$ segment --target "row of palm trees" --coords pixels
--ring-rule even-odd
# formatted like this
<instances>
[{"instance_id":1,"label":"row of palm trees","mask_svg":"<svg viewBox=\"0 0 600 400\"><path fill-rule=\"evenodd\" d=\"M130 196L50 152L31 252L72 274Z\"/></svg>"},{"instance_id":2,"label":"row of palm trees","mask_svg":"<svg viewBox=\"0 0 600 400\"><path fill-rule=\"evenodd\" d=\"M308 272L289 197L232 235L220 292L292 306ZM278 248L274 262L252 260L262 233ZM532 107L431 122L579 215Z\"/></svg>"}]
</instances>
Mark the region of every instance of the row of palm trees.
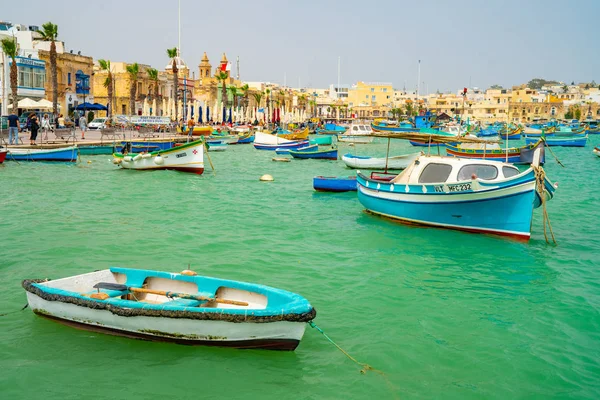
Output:
<instances>
[{"instance_id":1,"label":"row of palm trees","mask_svg":"<svg viewBox=\"0 0 600 400\"><path fill-rule=\"evenodd\" d=\"M50 49L50 74L53 98L53 111L54 115L58 115L58 95L57 72L57 60L56 41L58 38L58 26L50 21L42 25L42 29L38 31L41 40L51 42ZM3 38L0 43L3 52L11 59L10 78L12 109L15 113L18 106L17 94L18 80L18 72L16 62L16 58L18 55L18 48L16 38Z\"/></svg>"}]
</instances>

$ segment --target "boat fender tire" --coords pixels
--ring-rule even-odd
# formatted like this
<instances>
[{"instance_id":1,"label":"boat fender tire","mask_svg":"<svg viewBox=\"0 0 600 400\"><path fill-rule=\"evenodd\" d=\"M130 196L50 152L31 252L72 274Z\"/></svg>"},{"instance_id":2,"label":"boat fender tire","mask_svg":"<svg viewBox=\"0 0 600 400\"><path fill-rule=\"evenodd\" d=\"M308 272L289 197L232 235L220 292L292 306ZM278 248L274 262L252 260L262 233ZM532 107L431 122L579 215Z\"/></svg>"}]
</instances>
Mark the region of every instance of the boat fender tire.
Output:
<instances>
[{"instance_id":1,"label":"boat fender tire","mask_svg":"<svg viewBox=\"0 0 600 400\"><path fill-rule=\"evenodd\" d=\"M137 161L141 159L143 157L141 156L143 155L140 154L136 155L134 158L133 156L133 161Z\"/></svg>"},{"instance_id":2,"label":"boat fender tire","mask_svg":"<svg viewBox=\"0 0 600 400\"><path fill-rule=\"evenodd\" d=\"M164 163L164 158L160 156L156 156L154 159L154 163L157 165L163 165Z\"/></svg>"},{"instance_id":3,"label":"boat fender tire","mask_svg":"<svg viewBox=\"0 0 600 400\"><path fill-rule=\"evenodd\" d=\"M128 162L132 161L132 157L130 156L125 156L123 159L124 162Z\"/></svg>"}]
</instances>

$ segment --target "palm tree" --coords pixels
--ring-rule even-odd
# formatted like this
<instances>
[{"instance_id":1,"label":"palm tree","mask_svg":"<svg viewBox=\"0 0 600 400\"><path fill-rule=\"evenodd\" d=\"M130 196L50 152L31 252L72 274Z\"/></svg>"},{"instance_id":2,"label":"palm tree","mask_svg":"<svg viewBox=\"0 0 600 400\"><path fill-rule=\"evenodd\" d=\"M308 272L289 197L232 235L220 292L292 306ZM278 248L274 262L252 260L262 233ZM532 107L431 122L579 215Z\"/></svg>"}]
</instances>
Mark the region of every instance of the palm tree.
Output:
<instances>
[{"instance_id":1,"label":"palm tree","mask_svg":"<svg viewBox=\"0 0 600 400\"><path fill-rule=\"evenodd\" d=\"M271 91L270 89L266 89L265 91L267 107L269 108L270 111L272 105L271 102Z\"/></svg>"},{"instance_id":2,"label":"palm tree","mask_svg":"<svg viewBox=\"0 0 600 400\"><path fill-rule=\"evenodd\" d=\"M151 83L151 87L150 85L148 93L149 101L151 101L159 96L158 95L158 70L154 68L148 68L146 72L147 72L148 76L148 79Z\"/></svg>"},{"instance_id":3,"label":"palm tree","mask_svg":"<svg viewBox=\"0 0 600 400\"><path fill-rule=\"evenodd\" d=\"M139 65L136 63L134 63L126 66L126 70L129 75L130 83L130 115L135 115L135 104L137 87L137 83L139 72Z\"/></svg>"},{"instance_id":4,"label":"palm tree","mask_svg":"<svg viewBox=\"0 0 600 400\"><path fill-rule=\"evenodd\" d=\"M37 32L41 34L42 41L51 41L50 50L50 68L52 91L53 114L58 117L58 94L57 71L57 54L55 41L57 40L58 34L58 26L50 22L42 24L42 30Z\"/></svg>"},{"instance_id":5,"label":"palm tree","mask_svg":"<svg viewBox=\"0 0 600 400\"><path fill-rule=\"evenodd\" d=\"M256 107L257 109L260 108L262 97L263 99L264 94L261 92L255 92L257 93L252 93L252 97L253 96L256 103Z\"/></svg>"},{"instance_id":6,"label":"palm tree","mask_svg":"<svg viewBox=\"0 0 600 400\"><path fill-rule=\"evenodd\" d=\"M249 86L248 84L244 84L240 89L242 92L244 100L244 107L247 108L248 106L249 100L248 98Z\"/></svg>"},{"instance_id":7,"label":"palm tree","mask_svg":"<svg viewBox=\"0 0 600 400\"><path fill-rule=\"evenodd\" d=\"M306 95L303 94L298 97L298 102L299 108L300 110L304 110L306 105L306 101L307 99Z\"/></svg>"},{"instance_id":8,"label":"palm tree","mask_svg":"<svg viewBox=\"0 0 600 400\"><path fill-rule=\"evenodd\" d=\"M280 101L279 102L284 109L285 111L285 92L282 90L280 90L279 93L279 97Z\"/></svg>"},{"instance_id":9,"label":"palm tree","mask_svg":"<svg viewBox=\"0 0 600 400\"><path fill-rule=\"evenodd\" d=\"M109 119L112 115L113 99L113 90L114 88L110 62L109 60L99 59L98 62L101 69L102 70L107 72L107 77L103 84L104 87L107 88L108 104L108 113Z\"/></svg>"},{"instance_id":10,"label":"palm tree","mask_svg":"<svg viewBox=\"0 0 600 400\"><path fill-rule=\"evenodd\" d=\"M237 87L233 86L230 86L226 89L229 91L232 98L231 102L227 102L235 109L236 107Z\"/></svg>"},{"instance_id":11,"label":"palm tree","mask_svg":"<svg viewBox=\"0 0 600 400\"><path fill-rule=\"evenodd\" d=\"M172 59L173 84L173 94L175 113L175 120L178 121L178 74L177 61L176 59L178 55L178 51L177 47L167 50L168 57Z\"/></svg>"},{"instance_id":12,"label":"palm tree","mask_svg":"<svg viewBox=\"0 0 600 400\"><path fill-rule=\"evenodd\" d=\"M1 46L2 50L7 56L11 58L10 78L10 82L12 97L12 110L14 114L17 114L17 109L18 103L17 99L18 73L16 62L17 50L17 44L15 39L9 38L5 38L1 40Z\"/></svg>"},{"instance_id":13,"label":"palm tree","mask_svg":"<svg viewBox=\"0 0 600 400\"><path fill-rule=\"evenodd\" d=\"M229 78L229 74L228 73L224 71L220 71L215 77L219 82L221 82L222 87L221 98L223 107L223 111L222 111L225 115L225 110L227 102L227 89L226 82Z\"/></svg>"}]
</instances>

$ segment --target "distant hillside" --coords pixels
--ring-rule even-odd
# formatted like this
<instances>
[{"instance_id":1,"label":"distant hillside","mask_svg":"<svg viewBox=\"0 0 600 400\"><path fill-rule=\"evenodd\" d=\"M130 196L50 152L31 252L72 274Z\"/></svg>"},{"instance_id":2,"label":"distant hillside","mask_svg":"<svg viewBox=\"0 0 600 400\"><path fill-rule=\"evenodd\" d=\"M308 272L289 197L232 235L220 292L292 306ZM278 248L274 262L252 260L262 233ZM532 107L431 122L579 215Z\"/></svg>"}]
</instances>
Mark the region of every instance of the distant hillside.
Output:
<instances>
[{"instance_id":1,"label":"distant hillside","mask_svg":"<svg viewBox=\"0 0 600 400\"><path fill-rule=\"evenodd\" d=\"M550 80L546 80L541 78L534 78L528 82L527 87L534 89L540 89L543 87L541 86L550 85L554 85L561 84L557 81Z\"/></svg>"}]
</instances>

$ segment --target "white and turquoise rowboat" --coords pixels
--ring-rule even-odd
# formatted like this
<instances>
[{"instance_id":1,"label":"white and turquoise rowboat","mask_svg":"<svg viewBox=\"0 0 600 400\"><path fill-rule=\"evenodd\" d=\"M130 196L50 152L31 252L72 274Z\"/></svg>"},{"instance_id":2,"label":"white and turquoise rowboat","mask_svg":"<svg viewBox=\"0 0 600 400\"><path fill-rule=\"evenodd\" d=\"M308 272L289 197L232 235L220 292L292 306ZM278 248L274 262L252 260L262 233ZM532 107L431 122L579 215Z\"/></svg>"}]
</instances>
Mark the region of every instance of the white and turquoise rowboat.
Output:
<instances>
[{"instance_id":1,"label":"white and turquoise rowboat","mask_svg":"<svg viewBox=\"0 0 600 400\"><path fill-rule=\"evenodd\" d=\"M383 181L372 179L358 172L357 180L358 198L362 205L370 212L406 222L460 230L509 236L529 240L533 208L540 207L542 198L537 189L536 173L537 165L521 173L512 164L485 160L478 160L433 156L421 156L410 166L391 181ZM544 183L544 200L551 200L555 188L546 177ZM539 161L539 151L534 159Z\"/></svg>"},{"instance_id":2,"label":"white and turquoise rowboat","mask_svg":"<svg viewBox=\"0 0 600 400\"><path fill-rule=\"evenodd\" d=\"M593 153L599 157L600 157L600 148L596 147L593 149Z\"/></svg>"},{"instance_id":3,"label":"white and turquoise rowboat","mask_svg":"<svg viewBox=\"0 0 600 400\"><path fill-rule=\"evenodd\" d=\"M174 342L182 344L220 346L282 350L294 350L298 345L305 331L306 323L315 318L316 312L306 299L294 293L262 285L195 275L193 271L174 273L113 267L108 269L56 280L27 280L23 282L30 308L38 315L78 328L145 340Z\"/></svg>"}]
</instances>

